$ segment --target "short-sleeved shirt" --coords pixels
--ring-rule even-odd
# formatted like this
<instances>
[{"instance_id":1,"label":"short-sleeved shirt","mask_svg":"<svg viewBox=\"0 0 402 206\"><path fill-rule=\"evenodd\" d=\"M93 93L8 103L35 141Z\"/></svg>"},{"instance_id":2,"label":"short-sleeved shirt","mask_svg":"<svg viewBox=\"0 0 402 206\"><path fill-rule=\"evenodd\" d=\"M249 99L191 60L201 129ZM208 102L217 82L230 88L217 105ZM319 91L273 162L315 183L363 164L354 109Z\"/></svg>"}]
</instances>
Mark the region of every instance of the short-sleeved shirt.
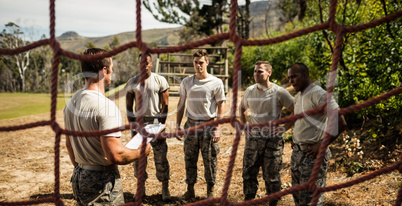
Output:
<instances>
[{"instance_id":1,"label":"short-sleeved shirt","mask_svg":"<svg viewBox=\"0 0 402 206\"><path fill-rule=\"evenodd\" d=\"M196 120L208 120L216 117L217 103L226 100L223 83L222 80L210 74L206 79L198 79L194 74L183 79L180 85L179 94L187 99L186 116L191 119Z\"/></svg>"},{"instance_id":2,"label":"short-sleeved shirt","mask_svg":"<svg viewBox=\"0 0 402 206\"><path fill-rule=\"evenodd\" d=\"M293 105L294 99L287 90L281 87L274 83L271 83L271 85L268 89L264 90L259 90L257 84L255 84L249 87L245 90L242 102L246 109L249 109L250 113L250 124L262 123L281 118L281 111L283 107L289 108Z\"/></svg>"},{"instance_id":3,"label":"short-sleeved shirt","mask_svg":"<svg viewBox=\"0 0 402 206\"><path fill-rule=\"evenodd\" d=\"M159 94L169 89L169 84L163 76L153 73L151 73L150 77L145 80L145 84L144 93L142 96L143 101L142 106L139 110L135 105L135 111L134 116L138 116L142 113L143 117L154 117L161 113L160 102L160 98ZM139 101L140 87L140 77L141 76L137 75L130 79L129 79L124 89L128 92L135 93L135 101L137 106Z\"/></svg>"},{"instance_id":4,"label":"short-sleeved shirt","mask_svg":"<svg viewBox=\"0 0 402 206\"><path fill-rule=\"evenodd\" d=\"M70 100L69 100L64 109L64 114L65 128L69 130L89 132L90 131L97 131L106 130L118 127L120 127L122 123L121 114L115 103L97 91L89 90L83 90L83 89L76 92ZM100 165L107 166L112 164L106 157L102 149L100 137L75 137L69 136L72 147L74 152L75 160L77 163L85 165ZM121 137L121 132L114 132L103 136L117 137Z\"/></svg>"},{"instance_id":5,"label":"short-sleeved shirt","mask_svg":"<svg viewBox=\"0 0 402 206\"><path fill-rule=\"evenodd\" d=\"M322 139L327 125L328 119L326 114L320 113L315 115L309 116L305 116L304 118L296 120L293 130L293 139L294 143L298 144L302 143L309 144L314 144ZM304 93L298 92L295 97L294 112L296 114L301 113L323 105L325 98L327 92L320 87L316 85L311 84L302 92ZM330 107L337 110L339 107L335 100L332 97L328 105Z\"/></svg>"}]
</instances>

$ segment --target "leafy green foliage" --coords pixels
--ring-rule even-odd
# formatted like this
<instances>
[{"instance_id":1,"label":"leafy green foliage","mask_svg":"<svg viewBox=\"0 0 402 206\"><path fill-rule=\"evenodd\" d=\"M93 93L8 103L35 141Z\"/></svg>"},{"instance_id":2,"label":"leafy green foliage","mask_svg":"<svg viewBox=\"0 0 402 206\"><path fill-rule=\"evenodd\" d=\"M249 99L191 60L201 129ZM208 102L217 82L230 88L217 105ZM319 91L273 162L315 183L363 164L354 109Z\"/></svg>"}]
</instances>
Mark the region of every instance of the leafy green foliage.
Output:
<instances>
[{"instance_id":1,"label":"leafy green foliage","mask_svg":"<svg viewBox=\"0 0 402 206\"><path fill-rule=\"evenodd\" d=\"M25 77L26 77L25 73L28 68L30 63L29 60L30 51L26 51L10 56L6 56L2 57L2 59L12 64L8 69L13 73L14 78L18 79L20 86L19 91L25 91L26 88L25 83L26 85ZM15 49L26 45L31 42L25 40L25 36L23 32L18 25L12 22L10 22L5 25L5 29L0 33L0 48L9 49ZM13 89L16 90L15 86Z\"/></svg>"},{"instance_id":2,"label":"leafy green foliage","mask_svg":"<svg viewBox=\"0 0 402 206\"><path fill-rule=\"evenodd\" d=\"M95 48L96 47L92 41L91 41L87 42L88 43L84 46L87 48Z\"/></svg>"},{"instance_id":3,"label":"leafy green foliage","mask_svg":"<svg viewBox=\"0 0 402 206\"><path fill-rule=\"evenodd\" d=\"M198 37L203 37L223 32L223 27L225 15L227 14L229 5L227 0L213 0L211 5L202 4L197 0L188 0L184 1L180 0L159 0L155 2L148 0L143 0L142 2L147 10L152 13L155 19L161 22L184 25L186 27L180 33L182 43L186 43Z\"/></svg>"},{"instance_id":4,"label":"leafy green foliage","mask_svg":"<svg viewBox=\"0 0 402 206\"><path fill-rule=\"evenodd\" d=\"M344 43L341 48L342 54L338 67L338 74L336 82L335 93L338 97L338 104L342 108L360 103L394 89L402 86L402 17L389 23L385 23L370 29L355 33L344 34ZM286 72L288 67L297 62L305 63L310 70L310 78L325 89L330 68L336 39L334 33L326 30L317 32L274 45L255 47L243 47L242 68L243 85L249 85L254 82L253 77L254 63L258 60L267 60L271 62L273 69L272 81L286 83ZM402 110L399 108L402 104L402 95L397 95L367 108L349 114L345 117L350 128L361 128L368 131L359 137L363 140L367 140L378 143L378 145L385 145L390 149L394 148L395 144L400 144ZM338 3L336 19L338 23L348 26L361 24L384 17L386 8L388 14L398 11L402 8L401 3L396 1L385 1L384 5L379 1L370 0L364 1L354 1L340 0ZM275 37L328 20L329 1L321 1L321 6L318 2L308 1L309 9L303 22L291 21L284 27L285 32L274 34ZM351 171L358 171L360 166L350 161ZM234 56L230 56L231 60L234 61Z\"/></svg>"},{"instance_id":5,"label":"leafy green foliage","mask_svg":"<svg viewBox=\"0 0 402 206\"><path fill-rule=\"evenodd\" d=\"M402 43L401 39L402 33L402 19L400 18L388 24L384 24L361 32L349 34L345 36L345 43L343 51L343 57L347 68L339 66L339 103L341 107L345 107L359 103L401 86L402 79L401 75L402 71ZM401 122L402 112L400 108L402 104L402 95L397 95L365 109L356 112L347 116L349 124L358 123L353 126L361 126L363 122L370 121L376 122L372 127L367 135L362 137L370 140L374 140L379 143L388 145L395 142L401 132L396 128ZM346 10L345 24L350 23L356 24L364 22L368 19L377 19L385 15L383 8L380 2L362 2L359 8L359 13L355 15L358 11L351 9ZM401 5L388 3L389 12L394 12L401 8Z\"/></svg>"},{"instance_id":6,"label":"leafy green foliage","mask_svg":"<svg viewBox=\"0 0 402 206\"><path fill-rule=\"evenodd\" d=\"M120 41L117 35L115 35L112 42L109 43L109 47L112 49L114 49L119 46L120 46Z\"/></svg>"},{"instance_id":7,"label":"leafy green foliage","mask_svg":"<svg viewBox=\"0 0 402 206\"><path fill-rule=\"evenodd\" d=\"M312 35L308 35L277 44L273 45L266 46L248 47L243 48L242 63L242 70L243 84L248 85L252 84L254 82L253 75L255 63L259 60L266 60L270 62L273 68L273 72L270 80L274 82L281 83L287 83L287 79L286 74L289 67L295 63L299 62L303 62L308 66L313 66L305 52L307 48L308 42ZM312 75L315 76L316 72L314 68Z\"/></svg>"}]
</instances>

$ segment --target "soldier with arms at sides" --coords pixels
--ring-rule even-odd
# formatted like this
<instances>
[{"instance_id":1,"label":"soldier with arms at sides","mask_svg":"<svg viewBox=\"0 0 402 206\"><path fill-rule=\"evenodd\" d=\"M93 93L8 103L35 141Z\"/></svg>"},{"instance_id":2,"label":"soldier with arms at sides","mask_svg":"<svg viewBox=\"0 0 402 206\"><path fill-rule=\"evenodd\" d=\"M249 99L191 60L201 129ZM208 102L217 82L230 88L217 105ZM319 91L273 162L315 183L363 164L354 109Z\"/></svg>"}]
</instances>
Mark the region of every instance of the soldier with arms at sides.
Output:
<instances>
[{"instance_id":1,"label":"soldier with arms at sides","mask_svg":"<svg viewBox=\"0 0 402 206\"><path fill-rule=\"evenodd\" d=\"M152 60L151 55L147 54L146 56L147 60L146 67L146 76L144 90L144 94L142 94L143 103L141 108L139 108L139 95L141 91L140 84L140 75L137 75L130 79L128 81L125 87L126 92L126 101L127 117L129 122L136 122L139 115L142 114L144 124L149 124L158 123L165 124L168 112L169 90L169 84L163 76L151 72L152 66ZM165 201L170 199L170 195L168 186L170 177L169 163L167 159L167 155L168 147L165 139L161 140L155 140L151 141L154 154L154 159L156 171L156 176L159 181L162 182L162 199ZM138 167L138 161L135 161L133 165L134 169L134 176L137 177ZM145 171L145 179L148 179L148 175ZM135 136L136 131L132 131L132 136ZM135 102L135 112L132 110ZM141 60L142 54L140 54L139 58ZM145 187L143 191L145 195Z\"/></svg>"},{"instance_id":2,"label":"soldier with arms at sides","mask_svg":"<svg viewBox=\"0 0 402 206\"><path fill-rule=\"evenodd\" d=\"M243 159L243 191L245 195L245 200L249 200L254 199L258 188L258 183L257 176L259 172L259 168L262 167L264 181L267 195L277 192L281 190L281 178L280 171L282 167L282 157L284 145L284 141L281 134L291 127L291 122L281 127L275 127L267 126L263 128L250 128L246 133L246 140ZM286 107L289 111L293 112L293 103L294 99L287 90L268 80L272 73L272 65L267 61L258 61L255 65L254 74L255 84L247 88L240 105L240 118L243 123L246 123L246 113L248 109L251 112L249 124L254 124L263 123L281 118L282 107ZM278 200L272 200L269 205L277 205Z\"/></svg>"},{"instance_id":3,"label":"soldier with arms at sides","mask_svg":"<svg viewBox=\"0 0 402 206\"><path fill-rule=\"evenodd\" d=\"M179 131L184 112L186 111L187 120L184 127L189 128L215 119L219 119L223 117L224 109L224 103L226 99L222 80L215 77L207 72L207 67L209 63L208 54L205 49L199 49L193 55L193 63L195 74L187 77L181 82L179 93L180 94L178 106L177 119L177 128ZM186 174L187 191L182 198L188 200L195 197L194 186L197 180L197 164L200 149L204 165L204 174L207 185L207 198L213 197L214 187L216 182L217 162L217 156L219 152L220 126L209 126L191 135L185 135L184 144L184 150ZM184 109L187 102L187 110Z\"/></svg>"}]
</instances>

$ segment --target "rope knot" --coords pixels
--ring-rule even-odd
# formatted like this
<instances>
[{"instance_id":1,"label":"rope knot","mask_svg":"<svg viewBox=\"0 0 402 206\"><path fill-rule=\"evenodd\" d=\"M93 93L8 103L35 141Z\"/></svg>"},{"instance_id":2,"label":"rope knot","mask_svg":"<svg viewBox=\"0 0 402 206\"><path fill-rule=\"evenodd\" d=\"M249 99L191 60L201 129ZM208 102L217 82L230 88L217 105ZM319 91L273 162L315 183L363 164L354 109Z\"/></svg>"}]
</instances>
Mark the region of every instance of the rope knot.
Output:
<instances>
[{"instance_id":1,"label":"rope knot","mask_svg":"<svg viewBox=\"0 0 402 206\"><path fill-rule=\"evenodd\" d=\"M316 186L315 182L314 180L311 184L309 181L309 185L308 190L311 192L313 192L317 190L317 184Z\"/></svg>"},{"instance_id":2,"label":"rope knot","mask_svg":"<svg viewBox=\"0 0 402 206\"><path fill-rule=\"evenodd\" d=\"M62 133L62 130L57 122L51 122L51 126L53 130L54 130L56 134L58 134Z\"/></svg>"}]
</instances>

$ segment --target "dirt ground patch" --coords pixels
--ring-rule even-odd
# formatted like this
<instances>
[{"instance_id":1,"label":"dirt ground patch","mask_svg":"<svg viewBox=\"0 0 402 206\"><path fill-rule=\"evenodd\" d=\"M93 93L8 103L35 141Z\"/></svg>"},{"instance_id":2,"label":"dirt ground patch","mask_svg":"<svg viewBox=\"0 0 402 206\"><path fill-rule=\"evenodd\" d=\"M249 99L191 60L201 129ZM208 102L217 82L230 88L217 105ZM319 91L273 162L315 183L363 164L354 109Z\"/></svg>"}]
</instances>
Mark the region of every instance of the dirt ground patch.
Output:
<instances>
[{"instance_id":1,"label":"dirt ground patch","mask_svg":"<svg viewBox=\"0 0 402 206\"><path fill-rule=\"evenodd\" d=\"M11 132L0 132L0 156L2 160L0 164L0 202L21 201L52 196L54 188L54 150L55 134L49 126L45 126ZM325 193L325 205L394 205L397 195L397 191L401 187L402 177L396 170L390 173L350 187L331 192ZM149 156L147 170L149 177L146 183L146 196L143 200L143 205L180 205L188 203L180 198L185 192L186 187L183 148L183 143L174 138L167 140L169 146L168 157L171 177L170 184L170 192L173 200L169 202L161 202L161 183L156 179L152 151ZM229 124L225 124L223 134L220 143L220 153L218 157L218 163L217 182L215 196L219 196L222 191L235 131ZM74 205L70 181L73 168L69 160L67 151L65 147L65 136L62 135L60 165L60 190L62 198L66 205ZM244 198L242 190L242 163L244 144L244 139L242 136L237 154L228 195L229 202L242 202ZM133 169L131 165L119 166L126 202L134 201L137 181L133 175ZM327 186L343 183L366 174L362 173L349 177L335 164L335 160L331 159L328 175ZM291 187L290 161L291 149L290 144L286 143L284 150L282 176L282 189ZM50 113L40 114L41 115L28 116L0 121L0 126L12 126L50 119ZM200 157L198 164L198 181L195 186L196 192L196 200L206 199L206 184L203 175L203 165ZM168 132L172 130L170 126L175 126L175 111L177 103L177 97L171 97L169 105ZM258 177L260 184L256 197L263 197L266 189L260 172ZM280 200L279 205L294 205L292 195L286 195ZM125 97L115 100L122 112L123 119L125 119L124 107ZM64 128L63 116L62 111L57 111L57 122ZM122 138L125 143L129 140L129 132L125 131ZM228 97L227 111L231 110L230 97Z\"/></svg>"}]
</instances>

